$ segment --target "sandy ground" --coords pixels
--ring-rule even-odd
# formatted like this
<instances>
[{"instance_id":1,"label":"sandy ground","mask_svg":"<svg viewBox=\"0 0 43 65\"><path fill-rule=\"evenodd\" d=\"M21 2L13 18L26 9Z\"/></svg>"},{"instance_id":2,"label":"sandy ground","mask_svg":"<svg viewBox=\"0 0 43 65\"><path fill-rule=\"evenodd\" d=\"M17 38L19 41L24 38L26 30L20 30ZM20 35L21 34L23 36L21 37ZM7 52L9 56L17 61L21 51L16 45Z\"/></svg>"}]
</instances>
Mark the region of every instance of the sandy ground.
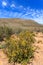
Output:
<instances>
[{"instance_id":1,"label":"sandy ground","mask_svg":"<svg viewBox=\"0 0 43 65\"><path fill-rule=\"evenodd\" d=\"M43 65L43 34L39 33L40 34L37 34L35 38L36 40L35 44L34 45L38 48L35 50L34 57L33 61L31 65Z\"/></svg>"},{"instance_id":2,"label":"sandy ground","mask_svg":"<svg viewBox=\"0 0 43 65\"><path fill-rule=\"evenodd\" d=\"M9 63L8 62L8 58L7 57L1 49L0 51L0 65L13 65Z\"/></svg>"},{"instance_id":3,"label":"sandy ground","mask_svg":"<svg viewBox=\"0 0 43 65\"><path fill-rule=\"evenodd\" d=\"M37 48L34 53L34 58L32 62L33 63L27 64L30 65L43 65L43 34L42 33L38 33L40 34L37 34L35 38L36 40L36 42L34 44L35 47ZM0 65L13 65L9 63L8 62L8 58L7 57L1 49L0 51ZM18 64L17 64L15 65L20 65Z\"/></svg>"}]
</instances>

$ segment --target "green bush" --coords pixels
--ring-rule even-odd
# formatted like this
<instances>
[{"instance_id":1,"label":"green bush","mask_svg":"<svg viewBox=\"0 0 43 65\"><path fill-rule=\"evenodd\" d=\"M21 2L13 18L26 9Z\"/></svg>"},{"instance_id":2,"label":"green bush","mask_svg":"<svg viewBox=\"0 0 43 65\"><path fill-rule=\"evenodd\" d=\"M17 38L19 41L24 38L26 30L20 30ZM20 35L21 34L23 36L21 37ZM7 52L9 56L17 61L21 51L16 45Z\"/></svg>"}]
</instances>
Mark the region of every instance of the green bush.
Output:
<instances>
[{"instance_id":1,"label":"green bush","mask_svg":"<svg viewBox=\"0 0 43 65\"><path fill-rule=\"evenodd\" d=\"M8 27L5 26L4 29L4 34L6 38L9 38L13 33L12 29Z\"/></svg>"},{"instance_id":2,"label":"green bush","mask_svg":"<svg viewBox=\"0 0 43 65\"><path fill-rule=\"evenodd\" d=\"M4 32L3 27L0 27L0 41L4 40L3 39L3 36Z\"/></svg>"},{"instance_id":3,"label":"green bush","mask_svg":"<svg viewBox=\"0 0 43 65\"><path fill-rule=\"evenodd\" d=\"M19 34L17 34L19 35L15 37L17 38L11 38L10 36L10 39L6 39L5 43L6 41L6 46L5 44L6 48L6 52L9 59L9 62L20 63L23 65L25 64L26 65L27 62L28 63L29 62L31 58L33 58L34 53L33 48L34 39L33 34L28 32L27 30L26 32L22 32ZM24 62L26 61L26 63Z\"/></svg>"},{"instance_id":4,"label":"green bush","mask_svg":"<svg viewBox=\"0 0 43 65\"><path fill-rule=\"evenodd\" d=\"M7 38L9 38L13 33L12 29L6 26L2 27L0 27L0 41L2 41L4 37Z\"/></svg>"}]
</instances>

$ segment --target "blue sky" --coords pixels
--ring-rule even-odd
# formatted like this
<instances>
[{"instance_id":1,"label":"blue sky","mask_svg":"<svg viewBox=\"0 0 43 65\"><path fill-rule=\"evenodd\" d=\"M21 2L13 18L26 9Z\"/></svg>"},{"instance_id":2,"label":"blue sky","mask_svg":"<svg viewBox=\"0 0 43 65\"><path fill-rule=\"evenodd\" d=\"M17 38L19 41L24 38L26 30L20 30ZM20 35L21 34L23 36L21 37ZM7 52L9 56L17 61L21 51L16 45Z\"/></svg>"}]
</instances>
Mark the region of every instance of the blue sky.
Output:
<instances>
[{"instance_id":1,"label":"blue sky","mask_svg":"<svg viewBox=\"0 0 43 65\"><path fill-rule=\"evenodd\" d=\"M0 18L19 18L28 19L32 19L42 24L43 22L43 0L0 0Z\"/></svg>"}]
</instances>

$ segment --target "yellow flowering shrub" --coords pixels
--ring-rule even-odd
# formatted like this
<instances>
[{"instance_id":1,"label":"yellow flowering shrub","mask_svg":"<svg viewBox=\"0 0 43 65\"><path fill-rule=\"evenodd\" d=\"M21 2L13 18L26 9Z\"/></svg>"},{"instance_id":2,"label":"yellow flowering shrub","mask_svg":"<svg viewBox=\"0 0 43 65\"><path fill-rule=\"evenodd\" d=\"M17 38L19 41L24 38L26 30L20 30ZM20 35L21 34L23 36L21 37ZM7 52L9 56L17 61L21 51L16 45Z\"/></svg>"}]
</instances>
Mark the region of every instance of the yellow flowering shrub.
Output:
<instances>
[{"instance_id":1,"label":"yellow flowering shrub","mask_svg":"<svg viewBox=\"0 0 43 65\"><path fill-rule=\"evenodd\" d=\"M8 39L6 39L5 43L6 41L6 46L5 44L6 48L5 46L6 50L7 48L6 52L9 59L9 62L20 63L23 65L25 64L28 63L33 56L34 51L33 50L34 37L33 34L27 31L23 32L22 32L17 35L16 34L16 39L15 37L11 37ZM18 39L17 40L17 38L18 38ZM25 63L25 62L26 62L26 63Z\"/></svg>"}]
</instances>

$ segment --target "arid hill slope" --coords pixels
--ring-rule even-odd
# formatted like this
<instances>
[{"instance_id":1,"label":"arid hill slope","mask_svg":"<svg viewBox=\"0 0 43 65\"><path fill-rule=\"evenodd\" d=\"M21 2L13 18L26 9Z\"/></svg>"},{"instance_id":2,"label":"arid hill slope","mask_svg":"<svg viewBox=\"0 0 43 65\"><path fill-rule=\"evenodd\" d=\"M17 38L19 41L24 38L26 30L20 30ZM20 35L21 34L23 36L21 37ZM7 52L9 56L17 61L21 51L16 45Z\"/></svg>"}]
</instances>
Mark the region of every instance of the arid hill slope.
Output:
<instances>
[{"instance_id":1,"label":"arid hill slope","mask_svg":"<svg viewBox=\"0 0 43 65\"><path fill-rule=\"evenodd\" d=\"M39 24L33 20L29 20L21 19L16 18L18 19L14 18L16 19L12 18L14 19L0 19L0 26L1 26L5 25L10 27L14 29L19 29L19 28L24 29L28 30L26 29L31 30L39 30L39 28L42 32L43 28L43 25Z\"/></svg>"}]
</instances>

